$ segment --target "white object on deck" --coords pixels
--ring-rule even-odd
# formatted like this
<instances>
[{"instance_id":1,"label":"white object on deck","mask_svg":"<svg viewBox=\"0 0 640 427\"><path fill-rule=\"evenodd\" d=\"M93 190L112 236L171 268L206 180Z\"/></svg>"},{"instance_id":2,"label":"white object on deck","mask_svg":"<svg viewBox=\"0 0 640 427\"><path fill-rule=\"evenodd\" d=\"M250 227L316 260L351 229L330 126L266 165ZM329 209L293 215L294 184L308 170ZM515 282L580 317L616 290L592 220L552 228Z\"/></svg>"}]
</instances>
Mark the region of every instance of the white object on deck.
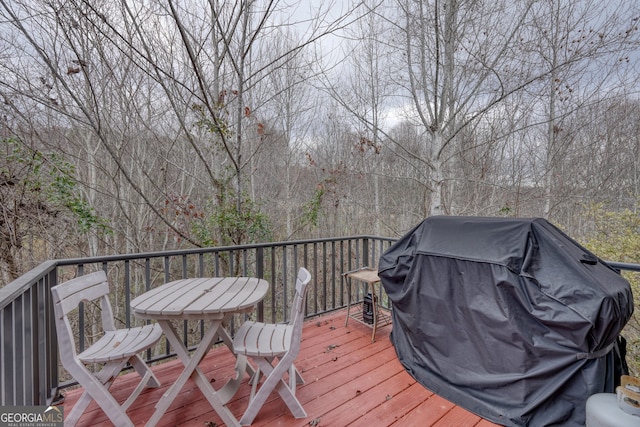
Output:
<instances>
[{"instance_id":1,"label":"white object on deck","mask_svg":"<svg viewBox=\"0 0 640 427\"><path fill-rule=\"evenodd\" d=\"M618 403L617 395L613 393L599 393L591 396L587 399L586 406L586 427L640 427L640 417L628 413L622 410Z\"/></svg>"},{"instance_id":2,"label":"white object on deck","mask_svg":"<svg viewBox=\"0 0 640 427\"><path fill-rule=\"evenodd\" d=\"M139 296L131 301L132 312L138 318L157 320L167 339L184 366L184 370L156 404L156 410L145 425L151 427L159 423L163 416L189 379L193 379L214 410L218 413L226 426L239 426L237 419L226 405L237 391L245 372L251 375L255 372L246 362L246 357L237 357L234 375L218 390L214 389L211 383L198 366L218 337L233 351L231 337L222 325L234 315L251 312L265 296L269 288L268 282L263 279L248 277L212 277L210 278L187 278L166 283ZM172 321L201 320L209 324L194 352L189 351Z\"/></svg>"},{"instance_id":3,"label":"white object on deck","mask_svg":"<svg viewBox=\"0 0 640 427\"><path fill-rule=\"evenodd\" d=\"M72 377L84 388L84 392L67 417L65 425L75 425L91 401L95 400L115 426L135 426L125 412L145 387L158 387L160 383L138 353L151 348L161 338L162 330L157 324L127 329L116 329L111 305L109 301L109 286L104 270L70 280L52 288L59 351L62 364ZM67 315L82 302L98 301L100 304L104 334L100 339L80 354L77 354L73 328ZM142 378L139 384L126 401L121 406L108 390L127 362L131 364ZM96 373L90 372L85 365L103 364L102 369Z\"/></svg>"},{"instance_id":4,"label":"white object on deck","mask_svg":"<svg viewBox=\"0 0 640 427\"><path fill-rule=\"evenodd\" d=\"M240 421L241 425L251 425L259 411L273 390L277 390L282 399L295 418L306 418L307 414L295 395L297 384L303 383L302 378L293 363L300 350L306 290L311 278L310 272L302 267L298 273L296 284L296 292L292 306L290 324L272 324L248 321L243 324L236 334L232 344L236 354L250 357L257 364L258 368L251 379L252 388L248 406ZM261 371L267 376L264 382L257 390ZM288 385L282 378L287 371L289 376ZM273 363L277 357L278 361L274 367Z\"/></svg>"}]
</instances>

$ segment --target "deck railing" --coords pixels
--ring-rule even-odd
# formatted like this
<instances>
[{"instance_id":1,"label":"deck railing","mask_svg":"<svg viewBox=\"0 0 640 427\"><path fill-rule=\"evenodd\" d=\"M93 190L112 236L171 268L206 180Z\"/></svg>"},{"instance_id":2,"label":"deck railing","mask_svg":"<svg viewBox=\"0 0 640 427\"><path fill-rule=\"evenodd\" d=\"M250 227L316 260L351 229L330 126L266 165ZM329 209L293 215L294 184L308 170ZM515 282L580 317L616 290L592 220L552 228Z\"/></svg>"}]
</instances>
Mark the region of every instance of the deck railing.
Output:
<instances>
[{"instance_id":1,"label":"deck railing","mask_svg":"<svg viewBox=\"0 0 640 427\"><path fill-rule=\"evenodd\" d=\"M346 287L343 273L364 266L376 266L381 253L393 243L393 239L368 236L347 237L238 246L47 261L0 290L0 406L49 405L57 399L59 390L74 384L59 364L50 288L66 280L99 269L106 271L110 280L114 315L122 326L133 326L141 322L131 314L129 304L132 298L165 282L182 278L212 276L253 276L267 279L272 287L256 312L257 319L272 322L286 321L294 291L296 273L299 267L305 266L312 274L312 280L308 294L307 317L346 307ZM76 327L81 348L91 343L93 336L95 308L90 306L79 309ZM201 323L183 322L182 331L184 342L189 346L198 341L203 329ZM152 362L174 356L166 341L160 349L147 354L147 361ZM640 272L640 264L609 262L615 269ZM359 300L363 296L356 285L354 299ZM381 288L379 298L383 305L387 305Z\"/></svg>"},{"instance_id":2,"label":"deck railing","mask_svg":"<svg viewBox=\"0 0 640 427\"><path fill-rule=\"evenodd\" d=\"M57 399L59 390L74 384L59 364L50 288L68 279L101 269L107 272L111 287L112 303L116 320L124 327L134 326L142 322L131 315L129 302L138 295L171 280L192 277L219 276L251 276L265 278L270 284L270 290L256 312L257 319L272 322L286 322L293 297L296 273L299 267L305 267L313 274L307 301L307 317L346 307L346 284L342 273L364 266L376 266L381 253L393 243L393 239L368 236L348 237L249 245L47 261L0 290L0 406L49 405ZM99 317L95 307L87 304L78 311L76 327L81 350L92 342L97 323L92 320ZM186 321L181 327L184 341L189 347L198 340L203 328L201 324ZM152 362L174 356L170 346L165 341L152 353L147 353L147 361ZM381 293L379 297L384 306L386 301ZM235 318L230 327L235 328L237 323ZM356 301L362 295L355 294Z\"/></svg>"}]
</instances>

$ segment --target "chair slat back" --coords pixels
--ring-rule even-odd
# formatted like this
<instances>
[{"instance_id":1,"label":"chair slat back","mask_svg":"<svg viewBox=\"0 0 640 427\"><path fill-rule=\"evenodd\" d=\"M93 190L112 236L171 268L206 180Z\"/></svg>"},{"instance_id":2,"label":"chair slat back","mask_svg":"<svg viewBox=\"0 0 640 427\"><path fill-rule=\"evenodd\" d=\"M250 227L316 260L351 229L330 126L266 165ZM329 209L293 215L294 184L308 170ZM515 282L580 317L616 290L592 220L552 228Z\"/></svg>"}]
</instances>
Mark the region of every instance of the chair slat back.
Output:
<instances>
[{"instance_id":1,"label":"chair slat back","mask_svg":"<svg viewBox=\"0 0 640 427\"><path fill-rule=\"evenodd\" d=\"M74 332L67 316L70 312L78 308L80 302L86 302L100 300L102 326L104 331L111 331L116 329L114 321L112 308L108 298L109 292L109 286L105 271L100 271L75 278L51 288L58 336L60 345L65 345L70 352L72 347L75 355Z\"/></svg>"},{"instance_id":2,"label":"chair slat back","mask_svg":"<svg viewBox=\"0 0 640 427\"><path fill-rule=\"evenodd\" d=\"M81 302L92 301L109 294L109 287L106 275L103 270L83 276L77 277L52 288L52 293L56 310L56 316L61 317L66 315L71 311L77 308Z\"/></svg>"},{"instance_id":3,"label":"chair slat back","mask_svg":"<svg viewBox=\"0 0 640 427\"><path fill-rule=\"evenodd\" d=\"M302 313L304 309L304 305L306 294L307 287L311 279L311 275L308 270L304 268L300 268L297 276L296 285L296 292L292 308L292 318L297 313Z\"/></svg>"},{"instance_id":4,"label":"chair slat back","mask_svg":"<svg viewBox=\"0 0 640 427\"><path fill-rule=\"evenodd\" d=\"M304 316L304 308L306 300L306 292L311 279L311 275L309 271L304 268L300 268L296 281L296 292L292 306L291 317L291 323L296 331L299 328L301 332ZM294 336L297 335L294 331Z\"/></svg>"}]
</instances>

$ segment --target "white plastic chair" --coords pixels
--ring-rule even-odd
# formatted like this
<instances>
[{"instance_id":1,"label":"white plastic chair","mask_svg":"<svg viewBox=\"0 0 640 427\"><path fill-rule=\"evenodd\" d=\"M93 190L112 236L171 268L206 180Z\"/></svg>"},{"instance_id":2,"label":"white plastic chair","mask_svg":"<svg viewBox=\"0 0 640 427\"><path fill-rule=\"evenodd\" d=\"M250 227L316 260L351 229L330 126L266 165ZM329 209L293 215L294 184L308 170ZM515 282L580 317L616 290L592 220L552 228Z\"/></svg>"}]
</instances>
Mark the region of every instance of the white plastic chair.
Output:
<instances>
[{"instance_id":1,"label":"white plastic chair","mask_svg":"<svg viewBox=\"0 0 640 427\"><path fill-rule=\"evenodd\" d=\"M295 367L293 363L298 354L300 349L304 312L306 288L312 277L308 271L302 267L298 273L296 283L296 293L293 301L291 315L289 324L272 324L248 321L243 324L236 334L233 341L233 347L235 354L248 356L258 367L251 380L252 387L248 406L240 421L241 425L251 425L256 416L270 394L275 389L278 393L295 418L305 418L307 414L295 395L296 385L304 382ZM261 373L267 375L264 383L258 388ZM289 376L288 385L284 380L284 375L287 371Z\"/></svg>"},{"instance_id":2,"label":"white plastic chair","mask_svg":"<svg viewBox=\"0 0 640 427\"><path fill-rule=\"evenodd\" d=\"M95 400L115 426L135 426L125 412L146 386L158 387L160 383L138 353L150 348L161 338L162 330L157 324L127 329L116 329L111 305L109 301L109 285L104 271L99 271L67 281L51 289L54 305L58 343L62 365L77 382L84 387L84 392L67 417L65 425L75 425L91 401ZM101 311L102 327L105 333L99 340L81 353L77 354L74 334L68 316L70 312L77 308L80 302L89 302L99 300ZM129 362L142 378L135 390L121 406L110 393L109 388L122 369ZM98 364L104 365L97 373L90 372L85 365Z\"/></svg>"}]
</instances>

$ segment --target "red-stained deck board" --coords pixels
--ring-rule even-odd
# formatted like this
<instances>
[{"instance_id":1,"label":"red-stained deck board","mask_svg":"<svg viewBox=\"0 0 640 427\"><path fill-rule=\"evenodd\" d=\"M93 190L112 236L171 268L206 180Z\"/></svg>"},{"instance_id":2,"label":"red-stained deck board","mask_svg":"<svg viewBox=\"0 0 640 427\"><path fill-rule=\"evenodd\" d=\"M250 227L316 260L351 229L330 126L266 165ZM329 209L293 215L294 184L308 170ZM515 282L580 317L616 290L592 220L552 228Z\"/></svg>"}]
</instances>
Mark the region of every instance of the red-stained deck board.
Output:
<instances>
[{"instance_id":1,"label":"red-stained deck board","mask_svg":"<svg viewBox=\"0 0 640 427\"><path fill-rule=\"evenodd\" d=\"M420 426L418 425L432 426L440 420L444 416L455 407L452 403L432 393L431 395L421 402L411 411L403 415L401 419L396 424L398 427L403 426Z\"/></svg>"},{"instance_id":2,"label":"red-stained deck board","mask_svg":"<svg viewBox=\"0 0 640 427\"><path fill-rule=\"evenodd\" d=\"M308 415L305 419L294 419L276 393L272 394L256 417L253 426L285 427L322 426L352 427L407 426L430 427L465 426L492 427L496 425L456 406L419 385L402 367L389 340L390 325L377 330L376 342L371 343L371 329L353 320L345 328L344 323L346 312L341 311L308 321L304 324L302 350L295 363L305 380L305 384L298 387L297 395ZM206 425L225 426L192 380L189 380L160 422L159 426L201 427ZM145 390L127 413L136 425L142 426L151 417L155 404L183 369L179 361L170 361L152 367L162 384L159 388ZM233 372L234 359L226 347L211 350L199 367L218 389ZM112 426L107 417L96 404L92 403L77 426ZM227 407L239 419L246 407L250 390L246 380ZM123 402L138 378L134 375L128 374L119 378L112 389L117 400ZM65 413L69 412L83 390L66 391Z\"/></svg>"},{"instance_id":3,"label":"red-stained deck board","mask_svg":"<svg viewBox=\"0 0 640 427\"><path fill-rule=\"evenodd\" d=\"M460 407L455 406L441 418L438 422L433 425L433 427L446 427L451 426L466 427L470 427L475 426L482 420L480 417L465 410Z\"/></svg>"},{"instance_id":4,"label":"red-stained deck board","mask_svg":"<svg viewBox=\"0 0 640 427\"><path fill-rule=\"evenodd\" d=\"M342 405L325 414L320 418L323 425L331 426L334 425L358 425L381 426L391 425L395 420L396 414L403 412L411 408L415 404L393 400L395 396L389 393L396 392L398 395L408 387L407 376L405 373L395 373L395 374L357 396L353 396L352 403L346 402Z\"/></svg>"},{"instance_id":5,"label":"red-stained deck board","mask_svg":"<svg viewBox=\"0 0 640 427\"><path fill-rule=\"evenodd\" d=\"M400 373L396 376L401 380L406 382L407 387L393 395L387 394L383 403L370 411L359 419L360 424L371 426L384 425L395 425L402 426L402 423L396 424L406 414L415 409L421 402L416 400L416 395L422 396L420 398L425 398L424 388L405 373Z\"/></svg>"}]
</instances>

